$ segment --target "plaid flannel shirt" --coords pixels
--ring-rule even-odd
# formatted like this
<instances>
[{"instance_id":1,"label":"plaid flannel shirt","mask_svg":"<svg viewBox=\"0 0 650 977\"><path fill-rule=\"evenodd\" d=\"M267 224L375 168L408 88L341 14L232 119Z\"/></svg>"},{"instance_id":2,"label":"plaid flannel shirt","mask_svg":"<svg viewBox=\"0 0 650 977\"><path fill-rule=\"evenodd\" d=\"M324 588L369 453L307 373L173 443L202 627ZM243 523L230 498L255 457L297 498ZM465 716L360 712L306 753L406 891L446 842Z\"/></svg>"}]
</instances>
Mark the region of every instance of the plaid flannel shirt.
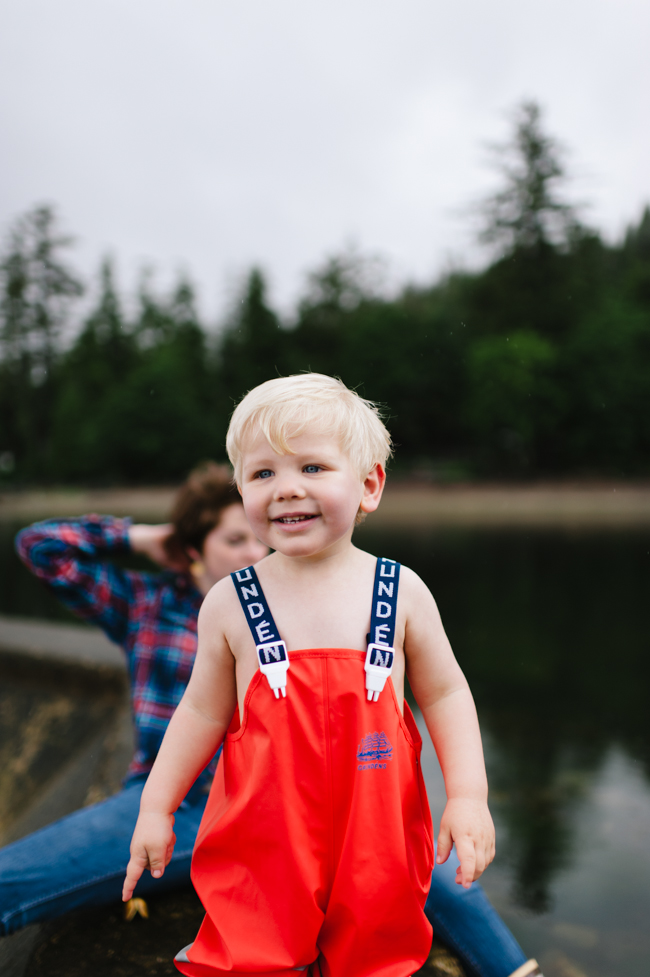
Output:
<instances>
[{"instance_id":1,"label":"plaid flannel shirt","mask_svg":"<svg viewBox=\"0 0 650 977\"><path fill-rule=\"evenodd\" d=\"M170 572L150 573L123 569L111 562L111 556L131 552L128 535L131 520L107 516L89 515L76 519L43 521L22 530L16 538L17 553L29 569L48 586L57 598L83 619L100 627L112 641L122 646L126 654L136 735L136 749L125 780L146 774L153 764L169 721L187 686L193 665L197 646L197 617L203 598L189 575ZM212 773L212 763L201 777L202 782Z\"/></svg>"}]
</instances>

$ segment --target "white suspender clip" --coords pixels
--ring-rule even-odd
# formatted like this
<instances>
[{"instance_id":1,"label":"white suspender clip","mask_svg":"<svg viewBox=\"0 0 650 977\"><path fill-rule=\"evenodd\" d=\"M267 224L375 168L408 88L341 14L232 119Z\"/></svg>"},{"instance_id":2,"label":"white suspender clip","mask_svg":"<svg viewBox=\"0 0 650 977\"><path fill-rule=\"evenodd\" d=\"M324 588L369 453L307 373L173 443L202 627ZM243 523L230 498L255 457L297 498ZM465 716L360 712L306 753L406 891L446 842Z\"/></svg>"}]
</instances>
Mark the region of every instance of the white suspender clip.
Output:
<instances>
[{"instance_id":1,"label":"white suspender clip","mask_svg":"<svg viewBox=\"0 0 650 977\"><path fill-rule=\"evenodd\" d=\"M394 649L386 645L372 643L368 645L365 664L367 697L369 701L378 701L379 693L383 691L387 678L391 674L394 660Z\"/></svg>"},{"instance_id":2,"label":"white suspender clip","mask_svg":"<svg viewBox=\"0 0 650 977\"><path fill-rule=\"evenodd\" d=\"M287 673L290 666L285 642L280 640L273 642L264 643L256 646L260 670L266 677L275 697L279 698L280 692L286 697Z\"/></svg>"}]
</instances>

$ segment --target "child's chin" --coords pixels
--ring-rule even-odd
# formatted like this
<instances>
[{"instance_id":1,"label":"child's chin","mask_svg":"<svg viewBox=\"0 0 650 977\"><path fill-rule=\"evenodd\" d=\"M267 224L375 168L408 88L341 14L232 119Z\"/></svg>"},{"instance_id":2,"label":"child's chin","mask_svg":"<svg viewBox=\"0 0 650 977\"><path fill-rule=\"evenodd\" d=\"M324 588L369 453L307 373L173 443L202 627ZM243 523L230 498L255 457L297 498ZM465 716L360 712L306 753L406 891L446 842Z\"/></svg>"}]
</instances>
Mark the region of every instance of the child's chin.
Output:
<instances>
[{"instance_id":1,"label":"child's chin","mask_svg":"<svg viewBox=\"0 0 650 977\"><path fill-rule=\"evenodd\" d=\"M289 553L308 552L318 552L322 547L321 543L313 538L310 538L305 535L291 534L279 536L273 544L275 548Z\"/></svg>"},{"instance_id":2,"label":"child's chin","mask_svg":"<svg viewBox=\"0 0 650 977\"><path fill-rule=\"evenodd\" d=\"M320 534L303 530L302 532L277 533L271 545L275 549L290 555L300 556L314 554L326 549L329 544L328 540L323 540L322 535Z\"/></svg>"}]
</instances>

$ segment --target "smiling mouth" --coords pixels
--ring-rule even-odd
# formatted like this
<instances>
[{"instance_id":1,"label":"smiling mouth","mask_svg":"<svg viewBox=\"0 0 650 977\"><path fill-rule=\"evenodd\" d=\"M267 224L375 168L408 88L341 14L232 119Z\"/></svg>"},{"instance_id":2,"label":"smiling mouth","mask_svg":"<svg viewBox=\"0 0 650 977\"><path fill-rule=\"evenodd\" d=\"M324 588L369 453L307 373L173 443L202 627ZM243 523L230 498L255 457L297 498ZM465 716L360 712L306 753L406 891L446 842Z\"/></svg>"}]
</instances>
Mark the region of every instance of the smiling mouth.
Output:
<instances>
[{"instance_id":1,"label":"smiling mouth","mask_svg":"<svg viewBox=\"0 0 650 977\"><path fill-rule=\"evenodd\" d=\"M318 517L316 514L299 514L295 515L289 515L278 517L272 520L274 522L286 525L291 525L312 520Z\"/></svg>"}]
</instances>

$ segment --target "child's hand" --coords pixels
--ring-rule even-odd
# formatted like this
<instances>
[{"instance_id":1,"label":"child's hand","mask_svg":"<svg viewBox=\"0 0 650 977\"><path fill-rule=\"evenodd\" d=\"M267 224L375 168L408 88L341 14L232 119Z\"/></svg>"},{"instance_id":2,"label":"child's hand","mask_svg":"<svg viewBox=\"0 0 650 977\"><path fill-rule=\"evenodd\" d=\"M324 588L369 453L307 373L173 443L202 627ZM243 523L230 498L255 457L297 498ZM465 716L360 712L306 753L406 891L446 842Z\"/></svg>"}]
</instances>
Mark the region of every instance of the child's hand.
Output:
<instances>
[{"instance_id":1,"label":"child's hand","mask_svg":"<svg viewBox=\"0 0 650 977\"><path fill-rule=\"evenodd\" d=\"M172 856L176 837L173 831L174 816L156 813L140 813L130 846L131 857L127 867L122 897L125 903L131 898L137 883L145 869L149 868L154 878L160 878Z\"/></svg>"},{"instance_id":2,"label":"child's hand","mask_svg":"<svg viewBox=\"0 0 650 977\"><path fill-rule=\"evenodd\" d=\"M448 800L441 820L437 846L437 863L444 863L448 858L454 844L461 864L457 870L456 882L468 889L472 881L478 879L484 870L494 858L495 850L495 835L493 821L486 803L481 801L462 798Z\"/></svg>"}]
</instances>

